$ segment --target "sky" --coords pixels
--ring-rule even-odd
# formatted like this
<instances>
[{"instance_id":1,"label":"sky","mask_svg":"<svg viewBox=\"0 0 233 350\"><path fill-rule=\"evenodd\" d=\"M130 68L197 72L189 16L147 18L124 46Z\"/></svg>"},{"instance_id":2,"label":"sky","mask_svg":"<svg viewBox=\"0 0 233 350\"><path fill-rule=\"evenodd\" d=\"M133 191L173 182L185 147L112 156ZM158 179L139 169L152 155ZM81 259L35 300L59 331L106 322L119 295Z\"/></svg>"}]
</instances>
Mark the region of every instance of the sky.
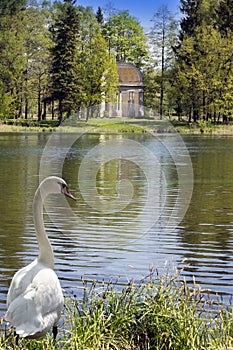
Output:
<instances>
[{"instance_id":1,"label":"sky","mask_svg":"<svg viewBox=\"0 0 233 350\"><path fill-rule=\"evenodd\" d=\"M141 1L133 0L116 0L118 1L110 0L78 0L75 4L86 7L91 6L96 13L99 5L103 10L109 7L109 4L113 8L120 10L129 10L130 15L135 17L139 20L141 24L147 31L151 26L151 20L153 16L158 10L162 5L166 5L169 10L174 16L178 15L179 11L179 0L158 0L154 1L148 0Z\"/></svg>"}]
</instances>

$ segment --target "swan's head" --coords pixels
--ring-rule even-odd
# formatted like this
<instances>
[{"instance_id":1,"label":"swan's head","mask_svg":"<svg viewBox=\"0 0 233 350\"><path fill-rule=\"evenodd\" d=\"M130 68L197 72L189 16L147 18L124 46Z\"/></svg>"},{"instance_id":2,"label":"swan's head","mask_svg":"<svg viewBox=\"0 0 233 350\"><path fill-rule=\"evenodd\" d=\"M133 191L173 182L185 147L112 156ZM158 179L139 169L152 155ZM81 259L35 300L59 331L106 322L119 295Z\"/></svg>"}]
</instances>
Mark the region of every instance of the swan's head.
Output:
<instances>
[{"instance_id":1,"label":"swan's head","mask_svg":"<svg viewBox=\"0 0 233 350\"><path fill-rule=\"evenodd\" d=\"M61 178L59 179L63 181L60 182L59 180L58 185L60 186L60 190L62 194L63 194L69 198L72 198L70 199L76 200L76 199L69 191L69 189L67 183L62 179Z\"/></svg>"},{"instance_id":2,"label":"swan's head","mask_svg":"<svg viewBox=\"0 0 233 350\"><path fill-rule=\"evenodd\" d=\"M76 199L69 191L68 186L64 179L61 178L56 176L51 176L44 179L39 186L39 189L43 199L44 198L48 195L51 194L63 194L68 197L74 200L76 200Z\"/></svg>"}]
</instances>

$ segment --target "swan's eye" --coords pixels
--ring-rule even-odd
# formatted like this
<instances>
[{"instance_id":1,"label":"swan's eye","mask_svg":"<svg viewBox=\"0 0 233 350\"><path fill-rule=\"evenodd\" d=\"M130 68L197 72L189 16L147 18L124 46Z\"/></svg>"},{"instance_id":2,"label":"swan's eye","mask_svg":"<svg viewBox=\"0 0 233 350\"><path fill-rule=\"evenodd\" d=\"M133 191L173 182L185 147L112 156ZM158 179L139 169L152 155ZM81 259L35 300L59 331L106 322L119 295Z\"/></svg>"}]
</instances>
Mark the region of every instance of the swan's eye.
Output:
<instances>
[{"instance_id":1,"label":"swan's eye","mask_svg":"<svg viewBox=\"0 0 233 350\"><path fill-rule=\"evenodd\" d=\"M66 185L63 183L61 183L61 192L64 193L67 191L68 191L68 189L67 185Z\"/></svg>"},{"instance_id":2,"label":"swan's eye","mask_svg":"<svg viewBox=\"0 0 233 350\"><path fill-rule=\"evenodd\" d=\"M61 193L64 193L65 192L67 188L66 184L62 183L63 182L58 182L58 183L61 188Z\"/></svg>"},{"instance_id":3,"label":"swan's eye","mask_svg":"<svg viewBox=\"0 0 233 350\"><path fill-rule=\"evenodd\" d=\"M62 193L66 196L74 200L76 200L76 198L71 194L70 193L67 185L63 183L59 183L61 186L61 193Z\"/></svg>"}]
</instances>

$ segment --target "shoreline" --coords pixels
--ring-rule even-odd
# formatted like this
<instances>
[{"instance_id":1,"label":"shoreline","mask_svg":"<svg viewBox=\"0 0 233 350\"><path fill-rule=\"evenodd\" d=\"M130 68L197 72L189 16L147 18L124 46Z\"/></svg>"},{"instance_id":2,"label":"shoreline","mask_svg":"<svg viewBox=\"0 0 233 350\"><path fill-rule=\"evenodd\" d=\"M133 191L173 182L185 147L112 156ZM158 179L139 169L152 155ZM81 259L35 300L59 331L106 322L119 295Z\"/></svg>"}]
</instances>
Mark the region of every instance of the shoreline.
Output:
<instances>
[{"instance_id":1,"label":"shoreline","mask_svg":"<svg viewBox=\"0 0 233 350\"><path fill-rule=\"evenodd\" d=\"M133 133L137 134L150 133L178 133L182 135L233 135L233 124L216 124L208 122L198 124L183 122L177 122L176 120L162 119L164 120L148 119L118 118L107 118L91 119L87 122L84 120L66 120L61 126L57 126L55 121L50 120L39 123L32 120L23 123L17 122L17 124L3 124L5 123L0 124L0 134L5 133L45 133L45 132L49 133L61 131L68 133L100 133L104 134L125 133Z\"/></svg>"}]
</instances>

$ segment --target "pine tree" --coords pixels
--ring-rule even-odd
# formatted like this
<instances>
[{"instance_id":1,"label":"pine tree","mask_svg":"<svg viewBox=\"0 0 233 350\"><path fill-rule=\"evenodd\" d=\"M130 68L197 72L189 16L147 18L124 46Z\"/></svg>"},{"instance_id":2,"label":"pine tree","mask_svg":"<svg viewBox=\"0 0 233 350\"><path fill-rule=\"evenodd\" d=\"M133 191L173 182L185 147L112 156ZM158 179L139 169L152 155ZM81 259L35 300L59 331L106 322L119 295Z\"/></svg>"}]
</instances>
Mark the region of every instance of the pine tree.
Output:
<instances>
[{"instance_id":1,"label":"pine tree","mask_svg":"<svg viewBox=\"0 0 233 350\"><path fill-rule=\"evenodd\" d=\"M102 28L104 24L104 18L101 7L98 7L98 9L96 15L97 22L99 23Z\"/></svg>"},{"instance_id":2,"label":"pine tree","mask_svg":"<svg viewBox=\"0 0 233 350\"><path fill-rule=\"evenodd\" d=\"M16 14L21 10L25 10L26 8L27 0L1 0L0 5L0 16L3 16L8 15L12 16Z\"/></svg>"},{"instance_id":3,"label":"pine tree","mask_svg":"<svg viewBox=\"0 0 233 350\"><path fill-rule=\"evenodd\" d=\"M203 24L205 26L213 24L215 22L217 6L218 6L218 0L180 0L180 10L183 15L180 24L181 29L180 34L180 39L182 40L184 36L191 36L195 35L195 29Z\"/></svg>"},{"instance_id":4,"label":"pine tree","mask_svg":"<svg viewBox=\"0 0 233 350\"><path fill-rule=\"evenodd\" d=\"M217 12L218 17L217 18L217 26L222 34L226 34L228 30L233 31L233 1L231 0L221 0L219 4L219 6L216 12Z\"/></svg>"},{"instance_id":5,"label":"pine tree","mask_svg":"<svg viewBox=\"0 0 233 350\"><path fill-rule=\"evenodd\" d=\"M182 40L184 35L188 35L190 36L194 34L195 29L199 24L200 26L200 20L198 17L198 11L200 7L200 1L202 0L195 0L197 1L191 0L180 0L180 10L183 15L183 16L180 22L181 31L180 32L180 39Z\"/></svg>"},{"instance_id":6,"label":"pine tree","mask_svg":"<svg viewBox=\"0 0 233 350\"><path fill-rule=\"evenodd\" d=\"M52 36L54 42L54 46L52 49L52 67L51 71L52 79L52 98L59 100L59 122L62 123L63 114L64 110L67 114L68 118L75 105L75 97L77 90L75 71L76 67L77 42L79 35L79 16L77 8L74 5L76 1L69 0L65 0L63 5L58 9L55 21L51 28Z\"/></svg>"},{"instance_id":7,"label":"pine tree","mask_svg":"<svg viewBox=\"0 0 233 350\"><path fill-rule=\"evenodd\" d=\"M118 79L115 61L113 65L112 54L108 52L107 44L101 33L101 28L91 8L75 7L70 4L68 7L61 7L52 30L55 45L52 51L52 89L52 96L59 101L60 116L58 120L62 121L62 114L65 110L68 117L73 110L78 110L92 106L99 105L104 99L109 97L117 86ZM111 74L108 72L111 68Z\"/></svg>"}]
</instances>

